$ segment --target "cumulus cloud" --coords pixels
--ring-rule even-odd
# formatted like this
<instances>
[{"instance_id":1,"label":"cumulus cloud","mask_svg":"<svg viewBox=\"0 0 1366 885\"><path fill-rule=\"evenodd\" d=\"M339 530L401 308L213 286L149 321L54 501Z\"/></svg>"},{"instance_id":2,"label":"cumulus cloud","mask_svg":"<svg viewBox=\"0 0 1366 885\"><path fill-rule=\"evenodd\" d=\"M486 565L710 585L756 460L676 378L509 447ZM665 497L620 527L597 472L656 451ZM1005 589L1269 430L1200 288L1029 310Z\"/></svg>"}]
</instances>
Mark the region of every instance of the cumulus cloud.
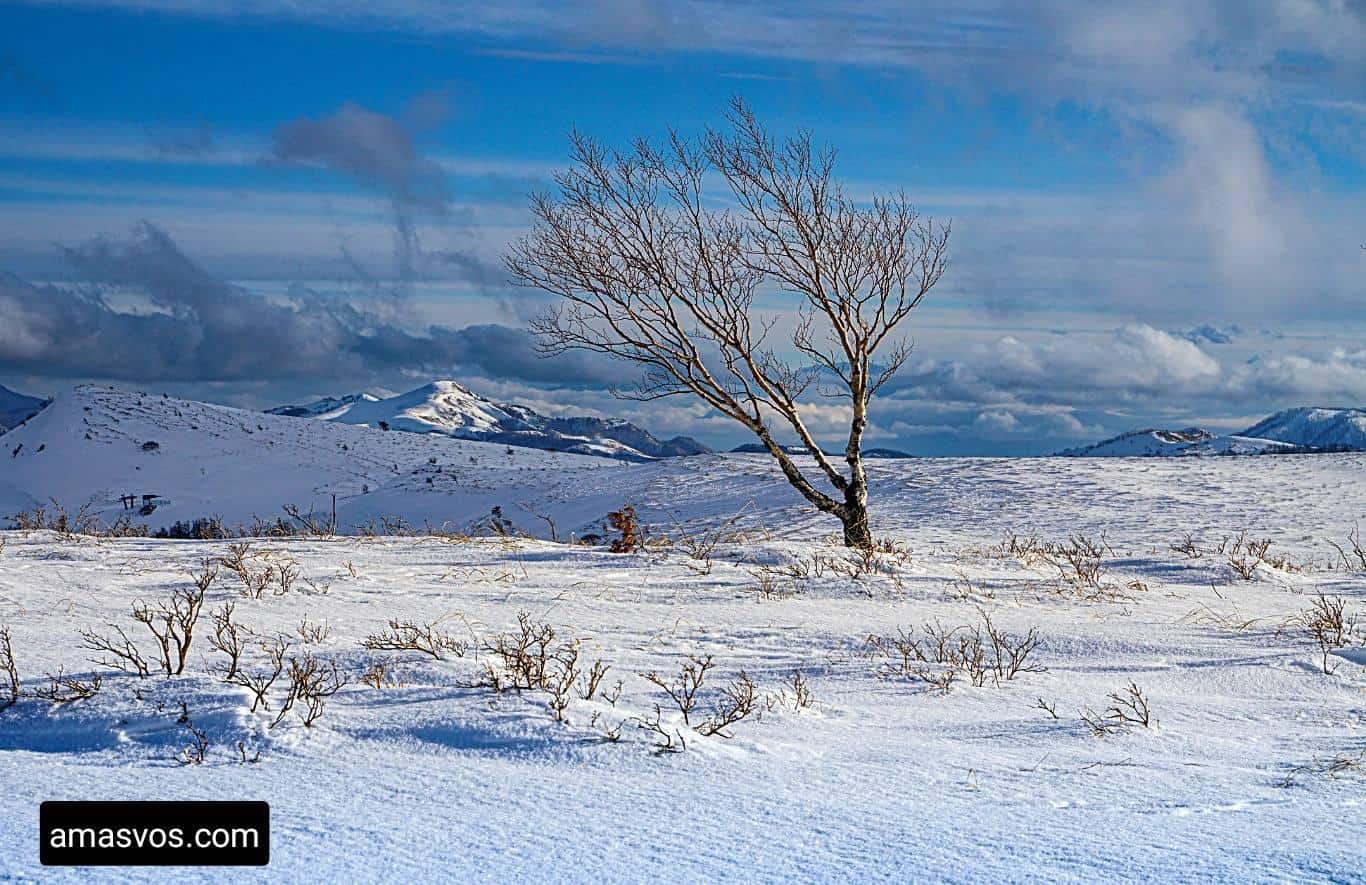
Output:
<instances>
[{"instance_id":1,"label":"cumulus cloud","mask_svg":"<svg viewBox=\"0 0 1366 885\"><path fill-rule=\"evenodd\" d=\"M176 381L236 381L295 378L364 378L376 372L400 370L441 374L470 369L543 383L605 385L614 377L613 367L583 354L543 360L535 354L533 338L526 331L493 324L454 329L437 325L413 331L385 319L382 312L295 286L283 300L274 300L213 277L182 253L167 233L144 222L127 240L99 239L63 250L78 275L97 284L75 288L33 285L11 275L0 276L0 369L34 376Z\"/></svg>"}]
</instances>

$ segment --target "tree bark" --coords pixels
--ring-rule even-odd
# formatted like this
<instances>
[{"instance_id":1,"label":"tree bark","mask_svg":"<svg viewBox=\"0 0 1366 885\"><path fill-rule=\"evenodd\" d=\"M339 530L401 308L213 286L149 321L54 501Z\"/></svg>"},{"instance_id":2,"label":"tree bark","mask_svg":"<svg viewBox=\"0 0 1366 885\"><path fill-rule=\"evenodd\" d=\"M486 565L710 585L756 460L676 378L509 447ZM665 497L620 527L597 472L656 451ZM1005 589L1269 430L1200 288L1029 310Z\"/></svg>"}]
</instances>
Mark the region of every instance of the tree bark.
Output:
<instances>
[{"instance_id":1,"label":"tree bark","mask_svg":"<svg viewBox=\"0 0 1366 885\"><path fill-rule=\"evenodd\" d=\"M854 503L846 502L836 514L840 519L843 525L843 542L846 547L866 550L873 547L873 539L869 528L867 504L862 502Z\"/></svg>"}]
</instances>

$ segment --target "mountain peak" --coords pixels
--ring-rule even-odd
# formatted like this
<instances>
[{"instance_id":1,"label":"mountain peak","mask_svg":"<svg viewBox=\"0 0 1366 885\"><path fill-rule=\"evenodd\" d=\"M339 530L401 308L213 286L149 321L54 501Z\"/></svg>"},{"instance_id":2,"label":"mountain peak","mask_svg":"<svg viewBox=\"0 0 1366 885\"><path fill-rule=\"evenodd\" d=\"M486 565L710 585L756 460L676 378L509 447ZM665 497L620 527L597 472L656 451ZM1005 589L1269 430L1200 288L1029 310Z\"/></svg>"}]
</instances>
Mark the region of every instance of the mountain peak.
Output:
<instances>
[{"instance_id":1,"label":"mountain peak","mask_svg":"<svg viewBox=\"0 0 1366 885\"><path fill-rule=\"evenodd\" d=\"M496 403L452 379L438 379L393 397L361 399L355 395L330 398L306 406L286 406L270 410L274 414L320 419L358 425L500 443L508 445L592 455L635 461L707 453L711 449L686 436L661 441L644 429L622 419L611 418L543 416L525 405Z\"/></svg>"}]
</instances>

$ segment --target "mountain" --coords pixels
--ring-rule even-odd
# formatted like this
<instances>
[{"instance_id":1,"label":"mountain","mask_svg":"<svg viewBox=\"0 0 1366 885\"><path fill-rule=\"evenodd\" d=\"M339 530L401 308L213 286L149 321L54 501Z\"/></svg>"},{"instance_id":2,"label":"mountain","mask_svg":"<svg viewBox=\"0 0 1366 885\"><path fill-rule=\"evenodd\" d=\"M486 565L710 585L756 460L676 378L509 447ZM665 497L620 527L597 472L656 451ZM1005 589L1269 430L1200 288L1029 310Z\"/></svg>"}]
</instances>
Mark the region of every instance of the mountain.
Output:
<instances>
[{"instance_id":1,"label":"mountain","mask_svg":"<svg viewBox=\"0 0 1366 885\"><path fill-rule=\"evenodd\" d=\"M325 397L305 405L293 405L277 407L267 410L268 414L290 417L302 417L328 420L342 413L358 402L373 402L380 398L368 393L346 395L341 397Z\"/></svg>"},{"instance_id":2,"label":"mountain","mask_svg":"<svg viewBox=\"0 0 1366 885\"><path fill-rule=\"evenodd\" d=\"M24 422L42 409L49 401L21 394L0 386L0 435Z\"/></svg>"},{"instance_id":3,"label":"mountain","mask_svg":"<svg viewBox=\"0 0 1366 885\"><path fill-rule=\"evenodd\" d=\"M871 448L863 450L863 457L868 458L885 458L889 459L912 458L916 456L899 450L888 448ZM758 454L765 454L769 451L761 443L747 443L735 447L729 451L733 453ZM790 455L808 455L805 446L783 445L782 450ZM844 458L843 453L826 452L826 456Z\"/></svg>"},{"instance_id":4,"label":"mountain","mask_svg":"<svg viewBox=\"0 0 1366 885\"><path fill-rule=\"evenodd\" d=\"M1366 451L1366 410L1350 408L1299 407L1278 412L1245 431L1245 435L1280 441L1297 446L1336 451Z\"/></svg>"},{"instance_id":5,"label":"mountain","mask_svg":"<svg viewBox=\"0 0 1366 885\"><path fill-rule=\"evenodd\" d=\"M272 408L270 414L313 418L340 423L427 434L437 434L464 439L634 461L710 453L710 449L698 441L681 436L662 441L640 427L620 419L543 416L527 406L497 403L477 394L455 381L440 380L408 392L384 399L364 394L324 399L308 405Z\"/></svg>"},{"instance_id":6,"label":"mountain","mask_svg":"<svg viewBox=\"0 0 1366 885\"><path fill-rule=\"evenodd\" d=\"M1147 429L1128 432L1092 445L1063 450L1059 455L1073 457L1138 457L1142 456L1241 455L1366 451L1366 410L1346 408L1298 407L1279 412L1237 434L1218 436L1203 428L1193 427L1180 430Z\"/></svg>"},{"instance_id":7,"label":"mountain","mask_svg":"<svg viewBox=\"0 0 1366 885\"><path fill-rule=\"evenodd\" d=\"M1068 457L1160 457L1214 455L1244 455L1269 454L1294 450L1295 446L1274 440L1259 438L1251 434L1217 436L1204 428L1192 427L1179 430L1149 429L1130 431L1092 445L1068 449L1057 454Z\"/></svg>"},{"instance_id":8,"label":"mountain","mask_svg":"<svg viewBox=\"0 0 1366 885\"><path fill-rule=\"evenodd\" d=\"M593 522L622 504L621 490L594 475L601 470L623 478L642 471L644 483L660 463L630 465L602 458L533 450L446 437L393 432L329 421L311 421L95 385L84 385L62 393L30 420L6 434L0 454L0 529L11 515L56 501L73 514L83 506L107 524L125 515L151 529L218 514L228 526L282 517L285 504L330 515L334 494L339 527L348 533L371 520L400 517L415 526L446 524L462 528L500 506L504 518L527 530L541 530L545 523L531 512L550 514L565 534ZM135 507L125 510L121 497L135 496ZM143 514L144 496L155 506Z\"/></svg>"}]
</instances>

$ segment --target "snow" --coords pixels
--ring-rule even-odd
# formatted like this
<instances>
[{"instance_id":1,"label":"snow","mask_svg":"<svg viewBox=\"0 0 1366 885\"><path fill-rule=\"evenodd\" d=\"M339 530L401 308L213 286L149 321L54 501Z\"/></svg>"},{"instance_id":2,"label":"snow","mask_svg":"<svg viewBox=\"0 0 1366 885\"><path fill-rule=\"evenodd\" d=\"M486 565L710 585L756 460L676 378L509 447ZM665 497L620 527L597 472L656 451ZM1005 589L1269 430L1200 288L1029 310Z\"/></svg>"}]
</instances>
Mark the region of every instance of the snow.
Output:
<instances>
[{"instance_id":1,"label":"snow","mask_svg":"<svg viewBox=\"0 0 1366 885\"><path fill-rule=\"evenodd\" d=\"M273 413L420 433L431 433L511 445L645 462L654 458L701 454L711 450L687 436L662 441L625 420L584 417L546 417L523 405L495 403L453 380L438 380L403 394L381 398L355 394L337 398L326 398L305 406L287 406L269 410Z\"/></svg>"},{"instance_id":2,"label":"snow","mask_svg":"<svg viewBox=\"0 0 1366 885\"><path fill-rule=\"evenodd\" d=\"M1340 449L1366 450L1366 412L1360 409L1303 407L1279 412L1246 431L1246 435L1264 437L1304 446Z\"/></svg>"},{"instance_id":3,"label":"snow","mask_svg":"<svg viewBox=\"0 0 1366 885\"><path fill-rule=\"evenodd\" d=\"M1294 451L1366 451L1366 411L1355 409L1333 409L1302 407L1279 412L1238 434L1217 436L1202 428L1194 427L1178 430L1148 429L1131 431L1095 444L1065 450L1059 455L1075 457L1158 457L1204 455L1253 455L1287 453Z\"/></svg>"},{"instance_id":4,"label":"snow","mask_svg":"<svg viewBox=\"0 0 1366 885\"><path fill-rule=\"evenodd\" d=\"M46 402L39 398L24 395L0 386L0 435L8 429L17 426L42 409Z\"/></svg>"},{"instance_id":5,"label":"snow","mask_svg":"<svg viewBox=\"0 0 1366 885\"><path fill-rule=\"evenodd\" d=\"M205 610L233 601L236 619L261 634L286 633L350 677L314 727L249 711L245 692L215 675L225 658L197 636L186 676L141 679L107 671L97 696L61 706L29 697L0 714L0 775L10 813L0 816L0 878L84 879L89 873L37 867L37 805L45 799L265 799L272 804L272 863L268 870L195 870L203 880L392 881L400 877L465 881L1362 881L1366 852L1366 774L1315 774L1325 761L1366 752L1366 657L1360 631L1331 656L1331 675L1297 619L1320 591L1366 611L1366 575L1348 570L1328 541L1347 542L1366 502L1366 455L1188 459L921 459L870 463L874 531L909 554L883 554L877 573L847 577L849 554L830 542L837 524L806 508L763 455L719 455L636 464L293 419L83 387L16 431L23 454L0 453L0 496L108 503L138 479L173 499L153 516L278 514L280 505L337 492L342 525L382 513L470 526L497 505L534 538L347 537L252 540L258 565L294 562L302 577L288 593L246 599L221 570ZM134 600L163 600L208 558L228 556L228 542L91 539L7 530L0 558L0 624L8 625L26 689L55 672L91 673L79 632L118 623L150 654L150 639L128 615ZM1038 628L1037 671L978 688L961 679L947 695L900 674L866 640L927 624L977 624L981 610L1016 637ZM543 692L497 694L480 683L489 640L515 628L521 611L580 641L583 665L600 658L624 684L616 704L574 697L558 724ZM642 672L675 673L691 654L715 659L702 695L708 710L742 669L775 697L794 669L804 674L816 702L805 709L781 700L722 739L686 729ZM603 513L631 501L657 541L724 528L710 566L663 542L633 555L548 541L550 516L560 537L600 528ZM1061 543L1077 533L1103 543L1106 593L1095 599L1066 587L1046 561L1002 548L1008 532ZM392 619L429 623L472 645L462 658L368 651L360 643ZM1150 700L1156 723L1098 739L1078 718L1133 680ZM1217 549L1242 533L1271 540L1271 556L1241 580ZM631 717L650 717L655 703L688 743L685 753L659 755ZM174 758L189 741L180 704L211 740L205 764L182 766ZM393 660L392 685L376 690L358 679L377 658ZM328 637L310 646L295 631L302 621L328 625ZM619 743L604 741L598 727L626 721ZM162 875L150 870L105 871L135 882ZM1199 558L1171 549L1191 532ZM238 741L261 760L242 764Z\"/></svg>"}]
</instances>

